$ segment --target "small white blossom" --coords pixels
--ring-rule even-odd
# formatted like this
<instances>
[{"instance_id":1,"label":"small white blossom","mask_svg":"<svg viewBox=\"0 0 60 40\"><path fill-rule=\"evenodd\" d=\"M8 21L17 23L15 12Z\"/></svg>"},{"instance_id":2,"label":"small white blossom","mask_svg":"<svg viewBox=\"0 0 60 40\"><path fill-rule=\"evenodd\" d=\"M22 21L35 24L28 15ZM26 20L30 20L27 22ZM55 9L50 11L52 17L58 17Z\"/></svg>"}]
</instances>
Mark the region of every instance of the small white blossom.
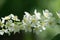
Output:
<instances>
[{"instance_id":1,"label":"small white blossom","mask_svg":"<svg viewBox=\"0 0 60 40\"><path fill-rule=\"evenodd\" d=\"M20 32L20 25L19 24L15 24L14 27L14 35L16 32Z\"/></svg>"},{"instance_id":2,"label":"small white blossom","mask_svg":"<svg viewBox=\"0 0 60 40\"><path fill-rule=\"evenodd\" d=\"M12 20L19 21L20 21L17 16L15 16L12 14L9 15L9 16Z\"/></svg>"},{"instance_id":3,"label":"small white blossom","mask_svg":"<svg viewBox=\"0 0 60 40\"><path fill-rule=\"evenodd\" d=\"M12 14L10 14L9 17L12 18L15 16Z\"/></svg>"},{"instance_id":4,"label":"small white blossom","mask_svg":"<svg viewBox=\"0 0 60 40\"><path fill-rule=\"evenodd\" d=\"M0 35L3 35L4 33L4 31L2 30L0 30Z\"/></svg>"},{"instance_id":5,"label":"small white blossom","mask_svg":"<svg viewBox=\"0 0 60 40\"><path fill-rule=\"evenodd\" d=\"M20 21L17 16L14 16L12 19L16 21Z\"/></svg>"},{"instance_id":6,"label":"small white blossom","mask_svg":"<svg viewBox=\"0 0 60 40\"><path fill-rule=\"evenodd\" d=\"M12 20L9 20L7 21L5 27L6 25L6 29L7 27L10 32L14 31L14 27L13 29L14 25L14 22L13 24Z\"/></svg>"},{"instance_id":7,"label":"small white blossom","mask_svg":"<svg viewBox=\"0 0 60 40\"><path fill-rule=\"evenodd\" d=\"M8 29L2 29L3 32L8 33Z\"/></svg>"},{"instance_id":8,"label":"small white blossom","mask_svg":"<svg viewBox=\"0 0 60 40\"><path fill-rule=\"evenodd\" d=\"M2 23L5 23L5 18L2 18Z\"/></svg>"},{"instance_id":9,"label":"small white blossom","mask_svg":"<svg viewBox=\"0 0 60 40\"><path fill-rule=\"evenodd\" d=\"M7 16L3 19L8 20L11 18L8 16Z\"/></svg>"},{"instance_id":10,"label":"small white blossom","mask_svg":"<svg viewBox=\"0 0 60 40\"><path fill-rule=\"evenodd\" d=\"M44 30L46 30L46 28L44 27L41 28Z\"/></svg>"},{"instance_id":11,"label":"small white blossom","mask_svg":"<svg viewBox=\"0 0 60 40\"><path fill-rule=\"evenodd\" d=\"M41 14L38 12L37 12L36 8L34 12L34 13L37 20L41 19Z\"/></svg>"},{"instance_id":12,"label":"small white blossom","mask_svg":"<svg viewBox=\"0 0 60 40\"><path fill-rule=\"evenodd\" d=\"M41 32L42 32L42 30L38 30Z\"/></svg>"},{"instance_id":13,"label":"small white blossom","mask_svg":"<svg viewBox=\"0 0 60 40\"><path fill-rule=\"evenodd\" d=\"M4 25L1 20L0 18L0 26L3 27Z\"/></svg>"},{"instance_id":14,"label":"small white blossom","mask_svg":"<svg viewBox=\"0 0 60 40\"><path fill-rule=\"evenodd\" d=\"M24 24L28 23L26 24L31 23L31 15L27 12L26 11L22 21Z\"/></svg>"},{"instance_id":15,"label":"small white blossom","mask_svg":"<svg viewBox=\"0 0 60 40\"><path fill-rule=\"evenodd\" d=\"M50 18L52 16L52 12L51 14L48 10L43 10L43 14L46 18Z\"/></svg>"},{"instance_id":16,"label":"small white blossom","mask_svg":"<svg viewBox=\"0 0 60 40\"><path fill-rule=\"evenodd\" d=\"M31 16L28 12L24 12L27 17Z\"/></svg>"}]
</instances>

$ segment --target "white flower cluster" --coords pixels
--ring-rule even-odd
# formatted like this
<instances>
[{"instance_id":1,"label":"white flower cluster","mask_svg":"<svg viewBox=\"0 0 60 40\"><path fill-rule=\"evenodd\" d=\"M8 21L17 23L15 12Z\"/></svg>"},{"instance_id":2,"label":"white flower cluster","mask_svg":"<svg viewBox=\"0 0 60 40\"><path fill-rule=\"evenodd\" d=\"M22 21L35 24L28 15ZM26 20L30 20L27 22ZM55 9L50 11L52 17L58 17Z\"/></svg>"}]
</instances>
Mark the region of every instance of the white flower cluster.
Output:
<instances>
[{"instance_id":1,"label":"white flower cluster","mask_svg":"<svg viewBox=\"0 0 60 40\"><path fill-rule=\"evenodd\" d=\"M5 33L11 34L9 33L14 32L15 33L20 31L20 21L17 16L14 16L13 14L9 14L11 15L3 17L0 19L0 35L3 35ZM15 22L16 21L18 22Z\"/></svg>"},{"instance_id":2,"label":"white flower cluster","mask_svg":"<svg viewBox=\"0 0 60 40\"><path fill-rule=\"evenodd\" d=\"M12 32L17 33L15 32L20 32L20 30L25 30L25 32L29 32L33 31L38 32L42 32L44 29L45 31L47 26L55 25L55 21L54 23L55 19L52 14L52 13L47 10L43 10L43 14L42 14L38 12L37 11L35 8L34 15L29 14L28 12L24 12L25 14L21 23L19 18L18 20L18 17L13 15L14 14L11 14L7 16L1 18L0 21L0 35L4 35L2 34L6 33L10 34ZM57 14L60 19L60 14L57 13Z\"/></svg>"},{"instance_id":3,"label":"white flower cluster","mask_svg":"<svg viewBox=\"0 0 60 40\"><path fill-rule=\"evenodd\" d=\"M47 10L43 10L43 14L42 14L38 12L37 11L35 8L34 15L31 15L27 12L26 11L22 21L22 26L23 24L24 29L26 32L29 31L31 32L32 30L31 29L33 28L33 31L38 32L43 32L41 31L46 30L46 26L49 26L54 24L55 25L54 21L55 19L52 14L53 13L51 13Z\"/></svg>"}]
</instances>

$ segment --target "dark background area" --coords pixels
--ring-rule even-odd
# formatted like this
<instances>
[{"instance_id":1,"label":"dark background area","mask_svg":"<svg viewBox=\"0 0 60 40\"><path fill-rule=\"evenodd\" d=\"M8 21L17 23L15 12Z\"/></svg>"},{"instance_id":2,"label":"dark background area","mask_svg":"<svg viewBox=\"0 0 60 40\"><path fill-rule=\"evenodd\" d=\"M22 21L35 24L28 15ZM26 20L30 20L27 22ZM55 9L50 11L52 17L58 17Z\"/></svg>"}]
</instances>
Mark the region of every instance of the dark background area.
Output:
<instances>
[{"instance_id":1,"label":"dark background area","mask_svg":"<svg viewBox=\"0 0 60 40\"><path fill-rule=\"evenodd\" d=\"M6 2L3 6L3 7L0 11L0 17L3 17L8 15L12 13L12 14L17 15L18 15L18 16L21 20L24 14L24 11L28 11L29 13L29 11L37 6L36 3L37 5L36 0L6 0Z\"/></svg>"}]
</instances>

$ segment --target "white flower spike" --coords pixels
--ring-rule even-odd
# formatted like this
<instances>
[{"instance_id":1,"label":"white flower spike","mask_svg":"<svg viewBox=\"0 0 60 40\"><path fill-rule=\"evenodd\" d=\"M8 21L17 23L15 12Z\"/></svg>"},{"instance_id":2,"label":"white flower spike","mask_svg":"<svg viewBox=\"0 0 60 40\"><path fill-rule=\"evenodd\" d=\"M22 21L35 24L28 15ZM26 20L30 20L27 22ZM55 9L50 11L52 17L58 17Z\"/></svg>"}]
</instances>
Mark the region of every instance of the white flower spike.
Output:
<instances>
[{"instance_id":1,"label":"white flower spike","mask_svg":"<svg viewBox=\"0 0 60 40\"><path fill-rule=\"evenodd\" d=\"M18 16L16 16L12 14L11 14L0 19L0 24L1 28L0 31L0 35L4 35L2 34L7 33L10 35L10 34L12 31L15 35L16 32L20 32L20 30L24 30L25 32L29 32L33 31L37 33L39 32L43 32L41 31L46 30L46 27L49 26L49 27L53 25L54 27L56 25L55 18L56 17L53 17L52 13L47 10L43 10L43 15L35 9L34 12L34 14L32 15L28 12L24 12L25 14L23 17L23 19L21 23L19 18L18 20ZM60 13L57 13L57 14L60 19ZM32 29L33 29L33 30L32 31Z\"/></svg>"}]
</instances>

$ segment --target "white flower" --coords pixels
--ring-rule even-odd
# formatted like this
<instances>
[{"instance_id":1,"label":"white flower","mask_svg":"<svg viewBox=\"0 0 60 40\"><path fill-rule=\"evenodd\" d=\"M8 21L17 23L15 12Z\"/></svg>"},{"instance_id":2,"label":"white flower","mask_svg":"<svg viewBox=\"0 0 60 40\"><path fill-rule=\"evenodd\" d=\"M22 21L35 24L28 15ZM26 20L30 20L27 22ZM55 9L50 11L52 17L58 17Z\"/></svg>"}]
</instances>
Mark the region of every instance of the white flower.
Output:
<instances>
[{"instance_id":1,"label":"white flower","mask_svg":"<svg viewBox=\"0 0 60 40\"><path fill-rule=\"evenodd\" d=\"M35 16L37 20L41 19L41 14L38 12L37 12L36 8L34 12L35 14Z\"/></svg>"},{"instance_id":2,"label":"white flower","mask_svg":"<svg viewBox=\"0 0 60 40\"><path fill-rule=\"evenodd\" d=\"M34 12L34 15L31 15L27 12L25 12L25 14L23 18L22 22L24 26L26 31L27 31L31 30L29 31L33 30L31 29L33 26L34 30L38 31L36 30L42 30L40 31L47 29L45 28L47 24L47 21L44 21L47 19L43 20L45 18L41 18L41 14L39 12L38 13L36 9ZM42 19L42 24L41 22Z\"/></svg>"},{"instance_id":3,"label":"white flower","mask_svg":"<svg viewBox=\"0 0 60 40\"><path fill-rule=\"evenodd\" d=\"M17 16L15 16L11 18L13 19L11 20L20 21Z\"/></svg>"},{"instance_id":4,"label":"white flower","mask_svg":"<svg viewBox=\"0 0 60 40\"><path fill-rule=\"evenodd\" d=\"M27 17L31 16L28 12L24 12Z\"/></svg>"},{"instance_id":5,"label":"white flower","mask_svg":"<svg viewBox=\"0 0 60 40\"><path fill-rule=\"evenodd\" d=\"M3 27L4 26L4 22L3 24L0 18L0 26Z\"/></svg>"},{"instance_id":6,"label":"white flower","mask_svg":"<svg viewBox=\"0 0 60 40\"><path fill-rule=\"evenodd\" d=\"M6 23L5 28L7 28L10 32L14 31L14 22L13 24L12 20L8 20Z\"/></svg>"},{"instance_id":7,"label":"white flower","mask_svg":"<svg viewBox=\"0 0 60 40\"><path fill-rule=\"evenodd\" d=\"M16 32L20 32L20 26L19 25L15 25L14 28L14 35Z\"/></svg>"},{"instance_id":8,"label":"white flower","mask_svg":"<svg viewBox=\"0 0 60 40\"><path fill-rule=\"evenodd\" d=\"M5 18L2 18L2 23L5 23Z\"/></svg>"},{"instance_id":9,"label":"white flower","mask_svg":"<svg viewBox=\"0 0 60 40\"><path fill-rule=\"evenodd\" d=\"M10 14L9 17L12 18L15 16L12 14Z\"/></svg>"},{"instance_id":10,"label":"white flower","mask_svg":"<svg viewBox=\"0 0 60 40\"><path fill-rule=\"evenodd\" d=\"M10 27L12 24L13 23L12 20L9 20L7 21L5 26L8 27Z\"/></svg>"},{"instance_id":11,"label":"white flower","mask_svg":"<svg viewBox=\"0 0 60 40\"><path fill-rule=\"evenodd\" d=\"M31 20L31 15L27 12L23 12L25 13L24 18L28 19L26 20Z\"/></svg>"},{"instance_id":12,"label":"white flower","mask_svg":"<svg viewBox=\"0 0 60 40\"><path fill-rule=\"evenodd\" d=\"M48 10L43 10L43 14L46 18L50 18L52 16L52 12L51 14Z\"/></svg>"},{"instance_id":13,"label":"white flower","mask_svg":"<svg viewBox=\"0 0 60 40\"><path fill-rule=\"evenodd\" d=\"M2 29L3 32L8 33L9 32L8 29Z\"/></svg>"},{"instance_id":14,"label":"white flower","mask_svg":"<svg viewBox=\"0 0 60 40\"><path fill-rule=\"evenodd\" d=\"M43 26L42 29L45 30L46 30L46 27Z\"/></svg>"},{"instance_id":15,"label":"white flower","mask_svg":"<svg viewBox=\"0 0 60 40\"><path fill-rule=\"evenodd\" d=\"M24 24L29 23L31 23L31 15L27 12L26 11L22 21Z\"/></svg>"},{"instance_id":16,"label":"white flower","mask_svg":"<svg viewBox=\"0 0 60 40\"><path fill-rule=\"evenodd\" d=\"M20 31L20 24L15 22L14 24L12 21L13 20L9 20L6 22L6 26L5 24L6 28L10 31L8 32L14 32L15 33Z\"/></svg>"},{"instance_id":17,"label":"white flower","mask_svg":"<svg viewBox=\"0 0 60 40\"><path fill-rule=\"evenodd\" d=\"M42 30L38 30L41 32L42 32Z\"/></svg>"},{"instance_id":18,"label":"white flower","mask_svg":"<svg viewBox=\"0 0 60 40\"><path fill-rule=\"evenodd\" d=\"M4 31L2 30L0 30L0 35L3 35L4 33Z\"/></svg>"},{"instance_id":19,"label":"white flower","mask_svg":"<svg viewBox=\"0 0 60 40\"><path fill-rule=\"evenodd\" d=\"M39 25L40 24L41 14L38 12L37 11L35 8L34 15L33 14L31 19L32 25L31 23L32 27L36 26L38 24Z\"/></svg>"},{"instance_id":20,"label":"white flower","mask_svg":"<svg viewBox=\"0 0 60 40\"><path fill-rule=\"evenodd\" d=\"M3 19L8 20L11 18L8 16L7 16Z\"/></svg>"},{"instance_id":21,"label":"white flower","mask_svg":"<svg viewBox=\"0 0 60 40\"><path fill-rule=\"evenodd\" d=\"M17 16L15 16L12 14L9 15L9 16L12 20L19 21L20 21Z\"/></svg>"},{"instance_id":22,"label":"white flower","mask_svg":"<svg viewBox=\"0 0 60 40\"><path fill-rule=\"evenodd\" d=\"M14 27L15 25L16 24L12 23L11 23L9 28L8 26L8 30L11 32L14 31Z\"/></svg>"},{"instance_id":23,"label":"white flower","mask_svg":"<svg viewBox=\"0 0 60 40\"><path fill-rule=\"evenodd\" d=\"M27 31L31 32L31 27L32 17L28 12L24 12L25 14L22 21L23 25L23 27L26 29L24 29L26 33Z\"/></svg>"}]
</instances>

